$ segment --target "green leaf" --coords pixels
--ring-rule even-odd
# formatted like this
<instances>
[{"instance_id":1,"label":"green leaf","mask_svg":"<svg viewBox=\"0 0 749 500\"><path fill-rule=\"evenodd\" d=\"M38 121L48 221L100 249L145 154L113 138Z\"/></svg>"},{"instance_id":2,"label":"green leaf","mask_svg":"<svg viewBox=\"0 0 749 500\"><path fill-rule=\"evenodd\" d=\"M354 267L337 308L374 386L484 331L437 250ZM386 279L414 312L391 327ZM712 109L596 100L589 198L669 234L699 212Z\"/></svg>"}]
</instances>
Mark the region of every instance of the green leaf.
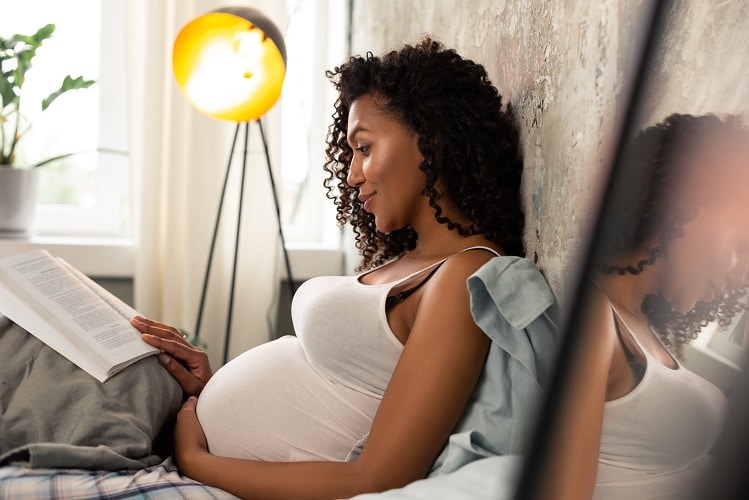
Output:
<instances>
[{"instance_id":1,"label":"green leaf","mask_svg":"<svg viewBox=\"0 0 749 500\"><path fill-rule=\"evenodd\" d=\"M4 41L4 51L12 51L13 55L12 57L16 59L18 66L13 72L17 80L14 85L21 88L25 74L31 66L31 61L35 56L38 49L46 39L50 38L55 29L55 24L48 24L41 28L32 36L18 34L14 35L9 39Z\"/></svg>"},{"instance_id":2,"label":"green leaf","mask_svg":"<svg viewBox=\"0 0 749 500\"><path fill-rule=\"evenodd\" d=\"M54 92L42 101L42 111L46 110L53 101L66 92L71 90L84 89L89 87L96 82L92 80L86 80L81 76L72 79L68 74L64 79L60 89Z\"/></svg>"},{"instance_id":3,"label":"green leaf","mask_svg":"<svg viewBox=\"0 0 749 500\"><path fill-rule=\"evenodd\" d=\"M30 49L35 50L42 44L44 40L50 38L55 30L55 25L50 23L42 27L34 35L27 35L15 34L10 38L11 46L21 43L28 45Z\"/></svg>"},{"instance_id":4,"label":"green leaf","mask_svg":"<svg viewBox=\"0 0 749 500\"><path fill-rule=\"evenodd\" d=\"M13 89L13 85L6 78L2 77L0 80L0 110L2 110L7 106L13 102L17 101L17 96Z\"/></svg>"},{"instance_id":5,"label":"green leaf","mask_svg":"<svg viewBox=\"0 0 749 500\"><path fill-rule=\"evenodd\" d=\"M51 37L55 29L55 25L51 23L39 29L36 34L32 36L34 43L37 47L45 40Z\"/></svg>"}]
</instances>

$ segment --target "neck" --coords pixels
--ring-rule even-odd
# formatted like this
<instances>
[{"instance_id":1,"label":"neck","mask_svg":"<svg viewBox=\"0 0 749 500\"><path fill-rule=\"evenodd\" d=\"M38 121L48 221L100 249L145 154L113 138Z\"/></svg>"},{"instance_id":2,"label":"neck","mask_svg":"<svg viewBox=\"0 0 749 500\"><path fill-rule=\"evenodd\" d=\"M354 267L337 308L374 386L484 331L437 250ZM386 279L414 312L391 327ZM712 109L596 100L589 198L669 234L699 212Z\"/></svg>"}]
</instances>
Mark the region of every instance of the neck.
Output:
<instances>
[{"instance_id":1,"label":"neck","mask_svg":"<svg viewBox=\"0 0 749 500\"><path fill-rule=\"evenodd\" d=\"M477 245L485 245L494 248L495 246L485 239L483 235L467 236L462 236L455 230L450 230L447 225L438 223L432 215L432 220L413 227L418 235L416 247L410 252L413 257L421 257L426 259L443 257L447 255L451 255L470 246ZM460 224L467 225L471 222L460 220ZM451 220L459 220L451 217Z\"/></svg>"},{"instance_id":2,"label":"neck","mask_svg":"<svg viewBox=\"0 0 749 500\"><path fill-rule=\"evenodd\" d=\"M595 282L605 294L614 307L636 317L642 317L641 305L644 297L657 291L656 280L656 271L655 266L646 266L640 274L634 275L628 273L621 275L615 272L610 274L596 273Z\"/></svg>"}]
</instances>

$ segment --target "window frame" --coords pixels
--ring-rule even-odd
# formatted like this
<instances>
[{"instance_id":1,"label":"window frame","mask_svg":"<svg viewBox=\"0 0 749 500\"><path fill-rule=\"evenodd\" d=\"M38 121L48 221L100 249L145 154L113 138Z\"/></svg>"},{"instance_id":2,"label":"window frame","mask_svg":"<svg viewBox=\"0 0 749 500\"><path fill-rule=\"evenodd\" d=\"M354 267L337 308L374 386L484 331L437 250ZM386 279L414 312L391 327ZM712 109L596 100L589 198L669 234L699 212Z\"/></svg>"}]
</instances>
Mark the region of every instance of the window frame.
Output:
<instances>
[{"instance_id":1,"label":"window frame","mask_svg":"<svg viewBox=\"0 0 749 500\"><path fill-rule=\"evenodd\" d=\"M93 237L128 238L131 234L130 193L130 180L127 150L127 123L124 4L116 0L100 0L100 17L98 53L99 69L96 86L98 97L98 121L96 143L100 151L82 155L80 161L93 161L95 168L93 175L95 193L93 203L84 205L69 205L45 203L37 203L34 227L34 234L43 237ZM45 175L45 166L40 171L40 183ZM78 159L73 157L67 161L74 162Z\"/></svg>"}]
</instances>

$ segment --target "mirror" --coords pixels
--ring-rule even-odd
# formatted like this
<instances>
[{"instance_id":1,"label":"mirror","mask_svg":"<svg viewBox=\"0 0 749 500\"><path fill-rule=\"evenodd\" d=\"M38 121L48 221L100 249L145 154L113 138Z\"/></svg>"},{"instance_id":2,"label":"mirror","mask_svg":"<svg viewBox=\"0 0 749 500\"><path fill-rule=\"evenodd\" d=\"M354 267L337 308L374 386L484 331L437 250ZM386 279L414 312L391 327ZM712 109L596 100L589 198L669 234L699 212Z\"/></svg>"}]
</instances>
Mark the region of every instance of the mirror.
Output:
<instances>
[{"instance_id":1,"label":"mirror","mask_svg":"<svg viewBox=\"0 0 749 500\"><path fill-rule=\"evenodd\" d=\"M548 393L516 498L546 498L550 490L559 498L586 482L590 487L582 497L600 498L725 498L736 489L749 449L743 417L746 413L749 388L743 368L749 338L746 289L749 284L749 123L749 12L739 2L705 3L694 0L682 2L654 2L650 25L644 35L642 59L622 126L607 188L602 197L598 222L582 263L575 298L569 310L555 379ZM590 451L591 442L598 449L596 463L577 459Z\"/></svg>"}]
</instances>

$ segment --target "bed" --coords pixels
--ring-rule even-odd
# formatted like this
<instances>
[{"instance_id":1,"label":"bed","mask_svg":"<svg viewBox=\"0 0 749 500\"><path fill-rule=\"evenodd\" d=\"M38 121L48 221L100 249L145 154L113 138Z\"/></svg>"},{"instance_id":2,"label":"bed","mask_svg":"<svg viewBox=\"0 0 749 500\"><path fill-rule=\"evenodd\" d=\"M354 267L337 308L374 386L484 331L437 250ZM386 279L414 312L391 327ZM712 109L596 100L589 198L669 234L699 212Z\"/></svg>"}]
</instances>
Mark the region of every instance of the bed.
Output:
<instances>
[{"instance_id":1,"label":"bed","mask_svg":"<svg viewBox=\"0 0 749 500\"><path fill-rule=\"evenodd\" d=\"M181 476L171 457L171 423L182 402L182 389L153 357L143 359L103 384L94 379L8 319L0 315L0 411L0 498L128 499L197 498L237 498L232 495ZM553 314L554 298L541 274L528 259L497 257L468 280L475 321L493 341L486 364L473 398L428 478L388 492L356 497L361 500L456 499L464 498L509 499L533 421L531 416L551 367L558 339Z\"/></svg>"}]
</instances>

